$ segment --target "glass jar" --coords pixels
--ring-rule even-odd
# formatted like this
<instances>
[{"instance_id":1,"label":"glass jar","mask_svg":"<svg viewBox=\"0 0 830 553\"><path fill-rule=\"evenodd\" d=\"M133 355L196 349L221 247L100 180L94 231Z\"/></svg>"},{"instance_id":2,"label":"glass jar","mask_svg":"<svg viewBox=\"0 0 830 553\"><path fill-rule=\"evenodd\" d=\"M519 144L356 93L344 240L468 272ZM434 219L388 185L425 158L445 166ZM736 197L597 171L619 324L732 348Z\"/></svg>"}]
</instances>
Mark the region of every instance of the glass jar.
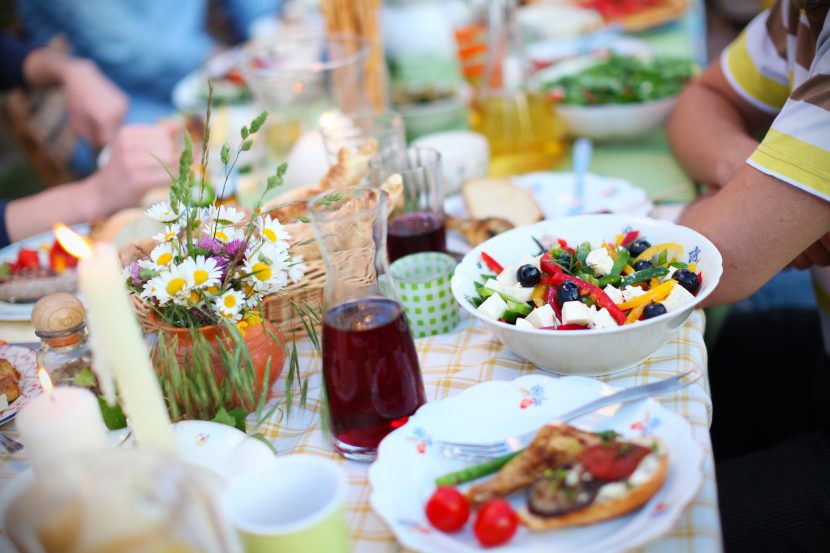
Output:
<instances>
[{"instance_id":1,"label":"glass jar","mask_svg":"<svg viewBox=\"0 0 830 553\"><path fill-rule=\"evenodd\" d=\"M326 192L309 200L309 210L316 238L326 265L326 281L324 291L324 315L322 339L323 374L328 407L331 438L335 449L348 459L370 461L375 458L380 441L390 432L402 425L426 400L417 354L403 309L395 294L388 268L386 249L387 196L384 191L374 188L347 188L334 193Z\"/></svg>"},{"instance_id":2,"label":"glass jar","mask_svg":"<svg viewBox=\"0 0 830 553\"><path fill-rule=\"evenodd\" d=\"M49 373L54 384L62 386L73 385L94 386L94 381L82 383L77 382L76 378L84 369L91 368L92 352L87 340L86 324L84 319L85 311L82 303L76 296L66 293L59 293L46 296L38 301L32 309L32 323L35 329L35 333L41 340L41 347L37 353L37 363Z\"/></svg>"}]
</instances>

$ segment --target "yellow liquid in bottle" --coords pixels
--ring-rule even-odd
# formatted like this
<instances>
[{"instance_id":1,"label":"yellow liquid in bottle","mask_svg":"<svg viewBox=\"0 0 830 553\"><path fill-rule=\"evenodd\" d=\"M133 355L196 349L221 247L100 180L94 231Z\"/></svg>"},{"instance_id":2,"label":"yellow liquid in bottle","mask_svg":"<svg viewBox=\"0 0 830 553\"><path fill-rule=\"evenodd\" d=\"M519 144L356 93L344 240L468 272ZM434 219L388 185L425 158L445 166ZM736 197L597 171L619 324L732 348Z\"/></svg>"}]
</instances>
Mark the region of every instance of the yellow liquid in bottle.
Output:
<instances>
[{"instance_id":1,"label":"yellow liquid in bottle","mask_svg":"<svg viewBox=\"0 0 830 553\"><path fill-rule=\"evenodd\" d=\"M556 116L551 102L541 94L521 92L488 95L479 99L470 119L472 129L484 135L488 140L490 147L490 156L489 175L494 176L505 176L521 174L533 171L550 170L562 159L565 148L563 124Z\"/></svg>"}]
</instances>

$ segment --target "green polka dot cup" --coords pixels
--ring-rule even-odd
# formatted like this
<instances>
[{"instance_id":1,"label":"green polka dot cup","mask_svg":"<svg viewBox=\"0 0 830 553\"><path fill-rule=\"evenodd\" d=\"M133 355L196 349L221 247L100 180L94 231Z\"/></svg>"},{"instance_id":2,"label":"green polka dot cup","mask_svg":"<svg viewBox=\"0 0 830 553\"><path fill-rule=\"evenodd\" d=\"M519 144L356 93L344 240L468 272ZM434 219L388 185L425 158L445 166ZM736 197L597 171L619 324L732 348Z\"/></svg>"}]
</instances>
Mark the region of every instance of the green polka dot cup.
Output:
<instances>
[{"instance_id":1,"label":"green polka dot cup","mask_svg":"<svg viewBox=\"0 0 830 553\"><path fill-rule=\"evenodd\" d=\"M398 295L403 305L413 335L418 338L446 333L452 330L460 321L458 306L451 292L450 281L456 265L455 260L446 254L434 252L426 252L409 255L395 261L390 267L390 272L394 280Z\"/></svg>"}]
</instances>

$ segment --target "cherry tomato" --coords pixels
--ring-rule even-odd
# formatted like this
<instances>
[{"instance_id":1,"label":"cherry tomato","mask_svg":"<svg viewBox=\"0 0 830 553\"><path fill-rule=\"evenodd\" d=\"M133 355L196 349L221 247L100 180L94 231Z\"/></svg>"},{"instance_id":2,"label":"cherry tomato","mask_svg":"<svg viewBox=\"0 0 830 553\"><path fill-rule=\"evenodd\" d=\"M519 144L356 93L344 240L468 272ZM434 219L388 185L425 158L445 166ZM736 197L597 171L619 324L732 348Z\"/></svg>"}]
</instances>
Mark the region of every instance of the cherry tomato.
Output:
<instances>
[{"instance_id":1,"label":"cherry tomato","mask_svg":"<svg viewBox=\"0 0 830 553\"><path fill-rule=\"evenodd\" d=\"M642 459L650 453L650 449L636 444L613 442L587 447L579 456L579 460L588 472L599 480L613 481L628 477L634 472Z\"/></svg>"},{"instance_id":2,"label":"cherry tomato","mask_svg":"<svg viewBox=\"0 0 830 553\"><path fill-rule=\"evenodd\" d=\"M426 517L435 528L445 532L455 532L461 529L469 518L470 506L467 498L452 486L440 486L435 491L426 504Z\"/></svg>"},{"instance_id":3,"label":"cherry tomato","mask_svg":"<svg viewBox=\"0 0 830 553\"><path fill-rule=\"evenodd\" d=\"M18 254L18 258L15 267L17 270L30 269L37 269L40 265L38 251L27 249L21 249Z\"/></svg>"},{"instance_id":4,"label":"cherry tomato","mask_svg":"<svg viewBox=\"0 0 830 553\"><path fill-rule=\"evenodd\" d=\"M510 540L515 533L518 525L518 517L506 500L500 498L487 501L479 509L474 524L474 533L480 544L486 547L500 545Z\"/></svg>"}]
</instances>

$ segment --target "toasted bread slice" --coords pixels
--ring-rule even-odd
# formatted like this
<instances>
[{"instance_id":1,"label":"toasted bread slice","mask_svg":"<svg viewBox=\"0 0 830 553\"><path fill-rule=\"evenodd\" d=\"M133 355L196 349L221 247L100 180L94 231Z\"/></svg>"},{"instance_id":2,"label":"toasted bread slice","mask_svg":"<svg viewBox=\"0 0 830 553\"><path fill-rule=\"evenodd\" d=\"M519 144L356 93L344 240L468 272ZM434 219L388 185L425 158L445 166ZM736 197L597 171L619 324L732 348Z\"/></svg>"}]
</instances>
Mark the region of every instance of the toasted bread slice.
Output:
<instances>
[{"instance_id":1,"label":"toasted bread slice","mask_svg":"<svg viewBox=\"0 0 830 553\"><path fill-rule=\"evenodd\" d=\"M585 508L558 516L550 517L543 517L531 513L525 505L517 512L523 524L533 531L543 531L565 527L586 525L614 518L630 512L644 505L657 493L664 483L668 473L668 457L664 452L659 457L659 466L650 479L630 489L624 495L605 501L594 502Z\"/></svg>"},{"instance_id":2,"label":"toasted bread slice","mask_svg":"<svg viewBox=\"0 0 830 553\"><path fill-rule=\"evenodd\" d=\"M513 184L509 179L484 178L467 181L462 188L462 194L468 209L473 219L500 218L509 221L513 226L517 227L534 223L542 219L543 215L530 192Z\"/></svg>"}]
</instances>

